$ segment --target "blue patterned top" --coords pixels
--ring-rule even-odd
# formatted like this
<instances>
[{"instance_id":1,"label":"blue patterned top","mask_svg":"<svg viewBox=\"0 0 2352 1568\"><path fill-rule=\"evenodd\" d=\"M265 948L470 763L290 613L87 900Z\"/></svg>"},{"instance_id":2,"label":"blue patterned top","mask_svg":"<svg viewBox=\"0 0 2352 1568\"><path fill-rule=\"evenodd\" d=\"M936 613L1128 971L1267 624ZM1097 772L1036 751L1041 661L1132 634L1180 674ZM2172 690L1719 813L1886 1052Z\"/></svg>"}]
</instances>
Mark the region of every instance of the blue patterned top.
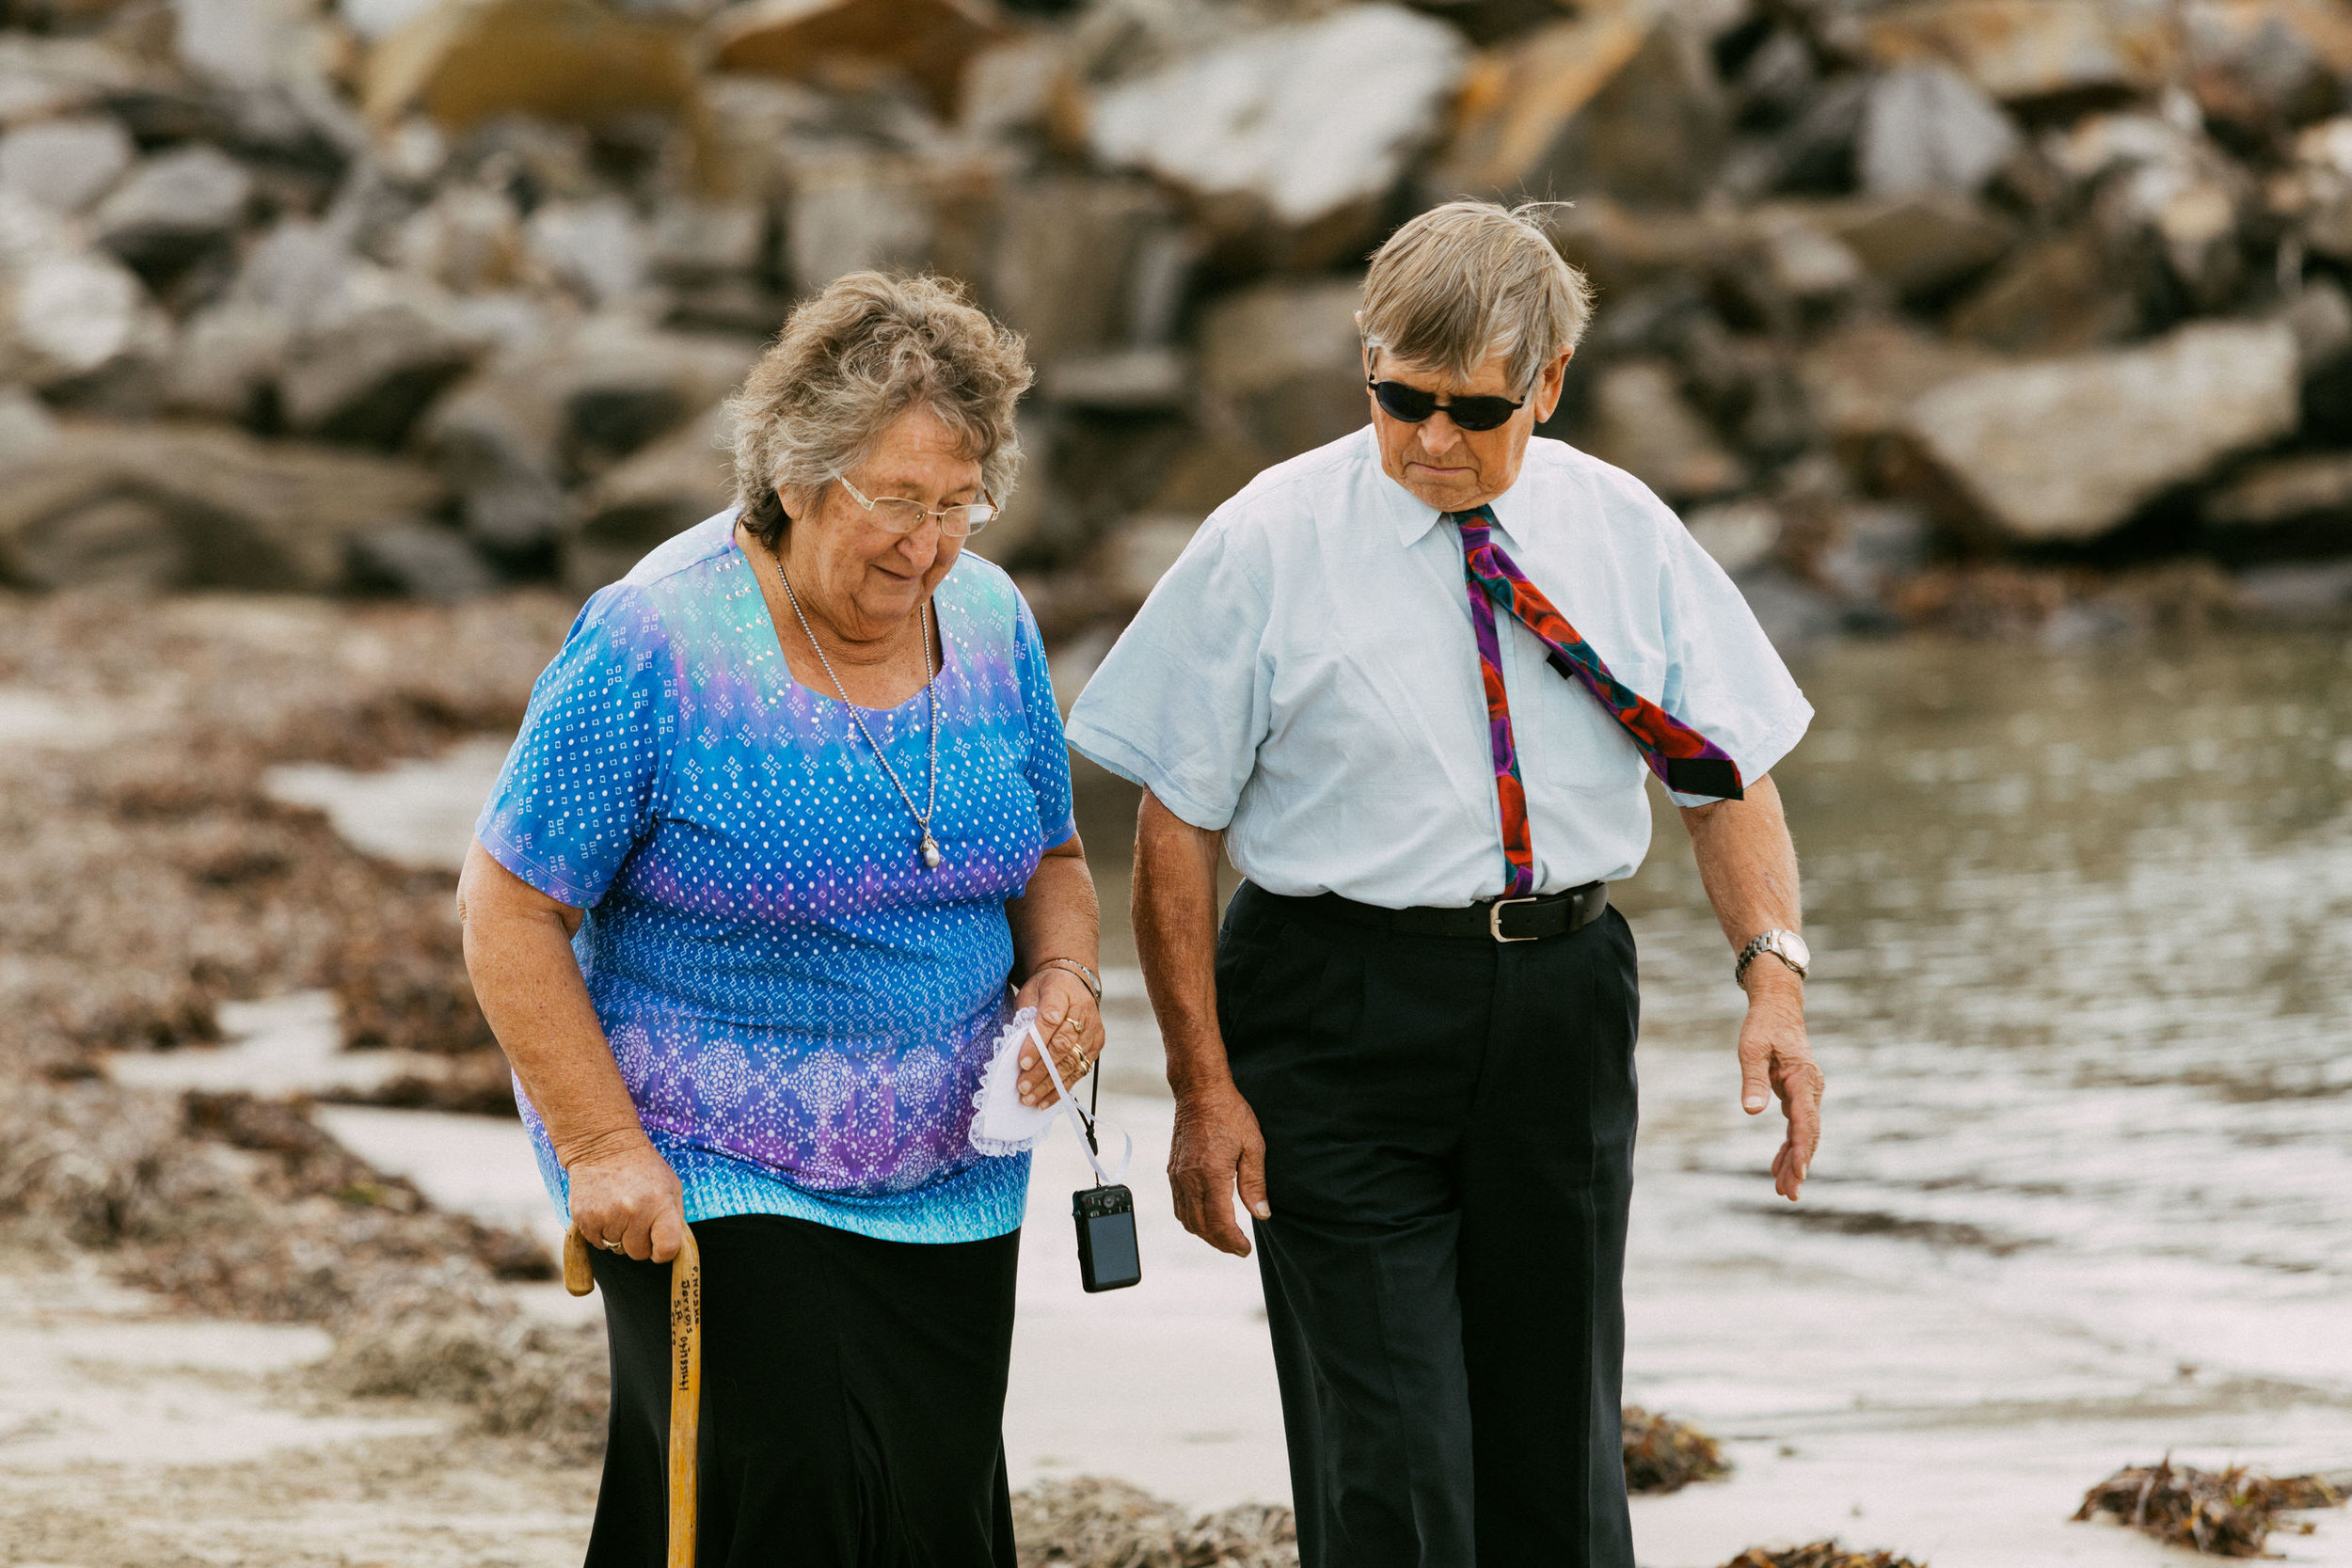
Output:
<instances>
[{"instance_id":1,"label":"blue patterned top","mask_svg":"<svg viewBox=\"0 0 2352 1568\"><path fill-rule=\"evenodd\" d=\"M933 594L942 643L936 870L921 865L917 826L838 699L795 684L729 512L675 537L588 602L533 691L525 722L475 830L489 854L535 889L587 912L573 943L595 1006L648 1135L682 1179L690 1221L747 1212L792 1215L891 1241L981 1240L1018 1228L1025 1203L1028 1157L981 1157L967 1141L976 1091L1006 1007L1012 950L1005 901L1021 894L1043 851L1073 833L1068 757L1035 619L1003 571L966 553ZM919 801L928 787L929 709L922 693L894 710L865 710L867 726ZM518 1093L550 1194L566 1208L566 1183L542 1123Z\"/></svg>"}]
</instances>

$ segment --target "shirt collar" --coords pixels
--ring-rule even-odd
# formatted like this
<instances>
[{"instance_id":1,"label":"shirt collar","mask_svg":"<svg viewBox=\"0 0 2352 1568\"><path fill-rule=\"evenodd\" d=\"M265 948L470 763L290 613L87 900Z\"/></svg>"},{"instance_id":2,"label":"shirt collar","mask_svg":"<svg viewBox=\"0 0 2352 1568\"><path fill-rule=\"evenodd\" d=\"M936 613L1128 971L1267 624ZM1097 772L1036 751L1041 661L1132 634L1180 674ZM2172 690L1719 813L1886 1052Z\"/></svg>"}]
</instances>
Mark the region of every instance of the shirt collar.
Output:
<instances>
[{"instance_id":1,"label":"shirt collar","mask_svg":"<svg viewBox=\"0 0 2352 1568\"><path fill-rule=\"evenodd\" d=\"M1402 547L1412 547L1447 515L1422 501L1386 473L1381 465L1377 446L1367 426L1370 459L1378 477L1377 488ZM1523 463L1518 483L1492 502L1499 529L1508 537L1517 536L1508 520L1529 505L1532 463Z\"/></svg>"}]
</instances>

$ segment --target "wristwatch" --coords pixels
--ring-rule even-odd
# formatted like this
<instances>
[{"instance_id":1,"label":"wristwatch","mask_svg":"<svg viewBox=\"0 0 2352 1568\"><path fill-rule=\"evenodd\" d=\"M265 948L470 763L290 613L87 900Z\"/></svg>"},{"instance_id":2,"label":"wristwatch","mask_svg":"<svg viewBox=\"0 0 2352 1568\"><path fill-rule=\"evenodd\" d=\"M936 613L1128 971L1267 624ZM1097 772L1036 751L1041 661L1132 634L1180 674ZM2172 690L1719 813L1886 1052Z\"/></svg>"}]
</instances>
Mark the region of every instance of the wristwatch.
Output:
<instances>
[{"instance_id":1,"label":"wristwatch","mask_svg":"<svg viewBox=\"0 0 2352 1568\"><path fill-rule=\"evenodd\" d=\"M1807 976L1811 958L1809 948L1802 937L1794 931L1777 928L1765 931L1753 939L1741 949L1735 965L1735 984L1742 983L1746 970L1759 955L1769 952L1780 959L1802 979Z\"/></svg>"}]
</instances>

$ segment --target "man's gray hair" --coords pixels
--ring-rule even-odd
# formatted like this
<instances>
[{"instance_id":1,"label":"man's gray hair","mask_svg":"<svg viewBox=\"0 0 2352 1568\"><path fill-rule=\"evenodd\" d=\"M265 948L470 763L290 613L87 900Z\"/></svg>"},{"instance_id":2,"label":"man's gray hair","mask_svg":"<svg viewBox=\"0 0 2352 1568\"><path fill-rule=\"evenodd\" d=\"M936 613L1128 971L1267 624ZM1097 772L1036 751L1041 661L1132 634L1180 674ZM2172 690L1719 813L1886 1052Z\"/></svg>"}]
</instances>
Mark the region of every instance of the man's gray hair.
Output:
<instances>
[{"instance_id":1,"label":"man's gray hair","mask_svg":"<svg viewBox=\"0 0 2352 1568\"><path fill-rule=\"evenodd\" d=\"M782 330L728 405L735 426L734 473L740 518L755 535L772 547L789 525L777 495L779 488L813 495L863 462L882 432L899 416L920 405L932 411L955 433L963 454L981 464L983 491L1000 508L1011 493L1022 455L1014 425L1014 404L1034 378L1021 337L991 321L953 281L930 276L898 277L864 270L845 275L790 312Z\"/></svg>"},{"instance_id":2,"label":"man's gray hair","mask_svg":"<svg viewBox=\"0 0 2352 1568\"><path fill-rule=\"evenodd\" d=\"M1440 205L1411 219L1393 232L1372 258L1358 320L1366 346L1411 365L1467 378L1496 353L1506 353L1512 395L1526 396L1545 363L1580 341L1590 317L1590 288L1582 274L1563 259L1547 231L1544 219L1565 203L1530 201L1509 209L1491 201L1463 199Z\"/></svg>"}]
</instances>

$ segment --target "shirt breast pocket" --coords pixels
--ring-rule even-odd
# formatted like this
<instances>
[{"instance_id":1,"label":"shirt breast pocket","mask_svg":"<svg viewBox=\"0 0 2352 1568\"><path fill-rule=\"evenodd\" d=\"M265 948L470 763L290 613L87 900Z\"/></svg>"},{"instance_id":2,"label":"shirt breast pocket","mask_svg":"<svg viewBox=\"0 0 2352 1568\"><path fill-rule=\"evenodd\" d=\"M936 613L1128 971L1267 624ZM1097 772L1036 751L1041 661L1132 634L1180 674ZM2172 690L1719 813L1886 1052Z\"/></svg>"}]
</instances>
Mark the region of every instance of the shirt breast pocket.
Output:
<instances>
[{"instance_id":1,"label":"shirt breast pocket","mask_svg":"<svg viewBox=\"0 0 2352 1568\"><path fill-rule=\"evenodd\" d=\"M1514 733L1520 754L1522 777L1531 789L1617 796L1639 784L1647 767L1629 734L1582 680L1563 673L1533 653L1522 665L1529 679L1514 685L1529 688L1533 702L1520 703L1515 690ZM1611 667L1622 681L1645 695L1654 695L1645 679L1654 684L1663 676L1651 671L1646 660L1629 658L1625 668ZM1522 705L1531 710L1523 721L1517 711Z\"/></svg>"}]
</instances>

